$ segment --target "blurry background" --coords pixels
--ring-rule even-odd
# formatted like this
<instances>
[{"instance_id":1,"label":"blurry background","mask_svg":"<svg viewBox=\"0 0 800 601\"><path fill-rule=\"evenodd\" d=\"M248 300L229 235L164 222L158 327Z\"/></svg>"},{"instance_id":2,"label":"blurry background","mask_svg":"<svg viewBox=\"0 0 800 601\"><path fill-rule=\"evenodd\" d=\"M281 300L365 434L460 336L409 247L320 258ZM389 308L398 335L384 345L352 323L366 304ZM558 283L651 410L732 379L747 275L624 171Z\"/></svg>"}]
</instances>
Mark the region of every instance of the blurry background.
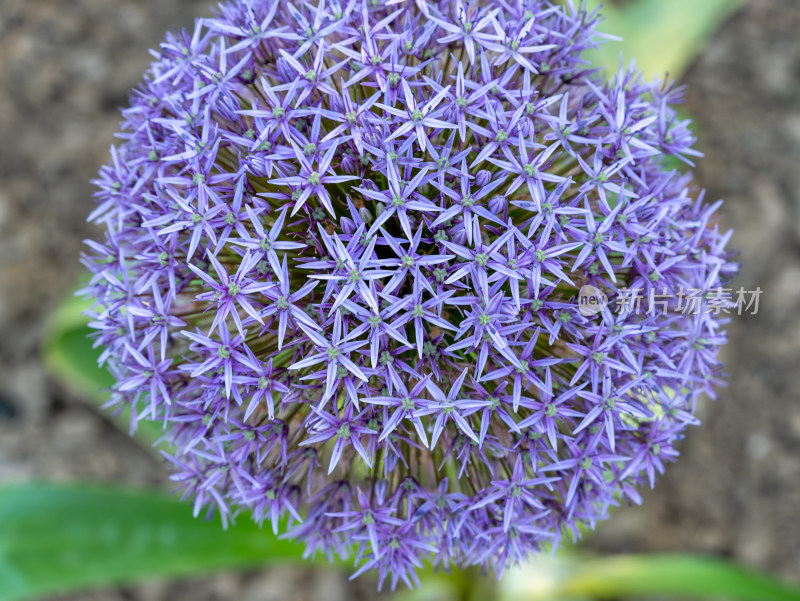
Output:
<instances>
[{"instance_id":1,"label":"blurry background","mask_svg":"<svg viewBox=\"0 0 800 601\"><path fill-rule=\"evenodd\" d=\"M730 385L699 409L703 426L690 431L682 446L682 457L646 496L643 507L622 508L587 541L591 549L612 552L664 551L703 552L731 558L797 580L800 576L800 7L798 0L746 0L713 31L692 30L706 1L680 2L689 8L664 36L644 36L638 43L646 70L681 47L680 36L706 34L680 79L689 86L685 110L694 118L704 154L696 172L697 183L708 190L708 199L724 198L723 218L735 230L733 245L741 251L742 272L732 286L763 290L758 314L733 318L725 359ZM165 484L165 474L159 462L113 426L95 406L72 394L47 374L40 358L43 326L50 312L74 285L82 269L78 261L82 239L96 234L84 221L92 207L90 179L107 156L128 91L137 81L166 29L191 25L194 15L208 14L209 0L0 0L0 483L47 479ZM63 601L325 600L376 598L375 584L364 577L349 585L345 574L319 566L224 575L58 597ZM607 32L635 11L640 0L615 0Z\"/></svg>"}]
</instances>

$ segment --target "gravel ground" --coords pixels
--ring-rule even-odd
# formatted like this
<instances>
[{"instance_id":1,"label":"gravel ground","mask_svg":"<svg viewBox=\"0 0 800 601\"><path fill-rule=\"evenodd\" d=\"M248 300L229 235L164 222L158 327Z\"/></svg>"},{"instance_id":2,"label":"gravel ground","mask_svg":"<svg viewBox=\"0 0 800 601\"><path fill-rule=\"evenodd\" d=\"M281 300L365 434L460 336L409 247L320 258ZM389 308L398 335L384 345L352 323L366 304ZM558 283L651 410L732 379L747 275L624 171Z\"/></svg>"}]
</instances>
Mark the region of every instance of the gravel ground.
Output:
<instances>
[{"instance_id":1,"label":"gravel ground","mask_svg":"<svg viewBox=\"0 0 800 601\"><path fill-rule=\"evenodd\" d=\"M800 369L800 136L800 3L795 0L752 0L725 24L685 78L690 87L688 109L697 118L705 156L696 177L712 198L725 197L724 218L736 231L733 244L742 251L742 272L735 285L764 290L758 315L733 319L725 362L732 377L720 400L701 407L703 426L688 433L681 461L670 469L640 507L624 508L589 541L593 548L606 551L678 550L711 552L800 579ZM81 269L77 261L82 239L94 233L83 220L92 207L90 179L107 154L129 88L136 84L149 58L145 49L156 46L165 29L187 25L208 6L208 0L2 0L0 11L0 271L0 483L33 479L86 479L154 485L166 481L161 466L85 402L70 395L46 374L39 359L42 326L49 312L73 284ZM211 577L60 597L60 601L181 601L301 599L374 599L374 583L364 579L352 586L340 572L323 569L282 569Z\"/></svg>"}]
</instances>

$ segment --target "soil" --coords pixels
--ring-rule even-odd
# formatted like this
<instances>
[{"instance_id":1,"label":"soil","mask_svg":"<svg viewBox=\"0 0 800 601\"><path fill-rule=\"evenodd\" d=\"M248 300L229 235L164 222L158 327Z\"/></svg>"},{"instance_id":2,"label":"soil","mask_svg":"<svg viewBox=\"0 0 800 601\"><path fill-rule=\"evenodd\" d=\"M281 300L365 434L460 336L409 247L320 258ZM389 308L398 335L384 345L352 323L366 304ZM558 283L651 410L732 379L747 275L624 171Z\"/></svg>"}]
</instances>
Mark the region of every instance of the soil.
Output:
<instances>
[{"instance_id":1,"label":"soil","mask_svg":"<svg viewBox=\"0 0 800 601\"><path fill-rule=\"evenodd\" d=\"M763 290L758 315L733 316L725 358L730 385L699 409L703 425L690 431L682 445L682 459L647 493L642 507L622 508L587 541L588 547L603 551L693 551L725 556L800 580L800 188L800 4L794 0L751 0L725 23L683 79L689 86L686 109L697 121L704 157L696 170L698 184L707 189L709 199L724 198L723 221L735 230L733 243L741 252L742 271L733 286ZM69 292L82 270L77 260L82 239L97 234L84 220L92 207L90 179L105 159L119 120L118 111L150 59L145 50L157 45L165 29L190 25L195 14L206 14L207 0L2 0L0 15L0 275L0 484L36 479L101 481L156 485L166 483L162 466L112 425L103 413L68 392L45 371L40 358L43 323L58 301ZM317 568L286 568L146 584L57 598L61 601L183 601L301 599L375 599L375 583L362 577L353 585L339 571Z\"/></svg>"}]
</instances>

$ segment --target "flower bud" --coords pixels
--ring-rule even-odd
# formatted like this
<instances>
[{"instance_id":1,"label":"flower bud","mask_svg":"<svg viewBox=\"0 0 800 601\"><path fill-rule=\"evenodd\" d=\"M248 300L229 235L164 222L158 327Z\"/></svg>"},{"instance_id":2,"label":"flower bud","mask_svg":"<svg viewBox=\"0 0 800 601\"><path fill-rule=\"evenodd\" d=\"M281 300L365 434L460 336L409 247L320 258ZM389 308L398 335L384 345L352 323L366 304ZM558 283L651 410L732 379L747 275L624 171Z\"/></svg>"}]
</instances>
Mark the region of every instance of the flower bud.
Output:
<instances>
[{"instance_id":1,"label":"flower bud","mask_svg":"<svg viewBox=\"0 0 800 601\"><path fill-rule=\"evenodd\" d=\"M276 62L276 67L279 81L283 83L290 83L295 80L297 73L290 65L288 61L282 57L279 57Z\"/></svg>"},{"instance_id":2,"label":"flower bud","mask_svg":"<svg viewBox=\"0 0 800 601\"><path fill-rule=\"evenodd\" d=\"M489 200L488 204L488 208L491 213L495 215L501 216L506 214L507 204L507 200L505 196L499 195L495 195Z\"/></svg>"},{"instance_id":3,"label":"flower bud","mask_svg":"<svg viewBox=\"0 0 800 601\"><path fill-rule=\"evenodd\" d=\"M488 184L491 179L491 172L484 169L477 172L475 179L475 184L477 188L482 188Z\"/></svg>"},{"instance_id":4,"label":"flower bud","mask_svg":"<svg viewBox=\"0 0 800 601\"><path fill-rule=\"evenodd\" d=\"M365 207L360 207L362 208L358 209L359 214L367 225L368 224L373 220L373 217L369 210Z\"/></svg>"}]
</instances>

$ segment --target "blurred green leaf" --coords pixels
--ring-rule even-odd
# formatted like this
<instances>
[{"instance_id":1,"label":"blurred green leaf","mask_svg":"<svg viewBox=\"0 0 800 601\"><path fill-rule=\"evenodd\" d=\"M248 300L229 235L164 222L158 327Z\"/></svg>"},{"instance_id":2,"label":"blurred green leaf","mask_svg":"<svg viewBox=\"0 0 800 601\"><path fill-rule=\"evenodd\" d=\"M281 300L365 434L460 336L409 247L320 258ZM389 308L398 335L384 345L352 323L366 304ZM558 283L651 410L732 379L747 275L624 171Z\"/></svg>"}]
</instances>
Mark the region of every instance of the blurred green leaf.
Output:
<instances>
[{"instance_id":1,"label":"blurred green leaf","mask_svg":"<svg viewBox=\"0 0 800 601\"><path fill-rule=\"evenodd\" d=\"M722 598L743 601L800 601L800 588L787 585L768 575L721 559L696 555L653 554L649 555L621 555L593 558L574 556L561 557L553 560L541 560L509 572L501 583L501 600L506 601L552 601L570 599L611 599L652 595L660 597L668 596L713 599Z\"/></svg>"},{"instance_id":2,"label":"blurred green leaf","mask_svg":"<svg viewBox=\"0 0 800 601\"><path fill-rule=\"evenodd\" d=\"M88 319L84 314L90 307L92 303L71 295L63 301L51 316L45 329L44 353L49 365L71 386L84 395L99 401L106 401L109 395L101 390L110 387L113 383L113 378L106 369L98 366L97 361L101 350L92 348L92 343L87 336L91 331L88 325Z\"/></svg>"},{"instance_id":3,"label":"blurred green leaf","mask_svg":"<svg viewBox=\"0 0 800 601\"><path fill-rule=\"evenodd\" d=\"M162 492L52 484L30 484L0 489L0 601L18 601L46 594L152 578L192 574L214 570L302 560L302 547L279 539L267 530L261 529L244 516L225 532L217 519L209 521L193 518L190 505Z\"/></svg>"},{"instance_id":4,"label":"blurred green leaf","mask_svg":"<svg viewBox=\"0 0 800 601\"><path fill-rule=\"evenodd\" d=\"M598 28L601 32L623 37L623 42L610 41L590 53L588 57L595 66L602 67L610 74L618 69L621 52L625 65L633 58L647 78L662 77L667 73L674 79L679 78L723 20L742 4L742 0L627 0L616 6L612 1L588 0L589 9L593 9L602 4L601 14L605 19Z\"/></svg>"},{"instance_id":5,"label":"blurred green leaf","mask_svg":"<svg viewBox=\"0 0 800 601\"><path fill-rule=\"evenodd\" d=\"M104 368L97 364L102 349L93 348L89 335L92 331L88 326L88 319L84 314L90 307L90 302L71 296L63 301L50 318L45 328L43 351L45 362L50 370L76 394L100 406L110 399L108 390L114 382L113 376ZM163 434L159 422L140 421L137 425L135 435L146 447L152 447ZM108 414L121 430L130 432L130 410L126 408L114 415Z\"/></svg>"}]
</instances>

